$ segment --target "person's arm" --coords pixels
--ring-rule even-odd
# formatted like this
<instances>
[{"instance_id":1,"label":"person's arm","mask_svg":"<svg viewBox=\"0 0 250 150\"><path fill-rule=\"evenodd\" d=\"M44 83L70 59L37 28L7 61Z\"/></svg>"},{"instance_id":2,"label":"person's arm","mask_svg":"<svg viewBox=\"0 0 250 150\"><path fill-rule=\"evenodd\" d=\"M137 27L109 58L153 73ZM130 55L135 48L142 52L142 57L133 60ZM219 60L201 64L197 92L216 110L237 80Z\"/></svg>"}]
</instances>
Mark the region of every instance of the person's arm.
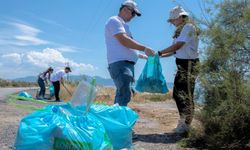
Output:
<instances>
[{"instance_id":1,"label":"person's arm","mask_svg":"<svg viewBox=\"0 0 250 150\"><path fill-rule=\"evenodd\" d=\"M60 81L63 86L64 84L64 78L62 76Z\"/></svg>"},{"instance_id":2,"label":"person's arm","mask_svg":"<svg viewBox=\"0 0 250 150\"><path fill-rule=\"evenodd\" d=\"M45 75L45 81L46 85L48 85L48 81L50 81L49 77L50 79L50 75L51 74L47 73Z\"/></svg>"},{"instance_id":3,"label":"person's arm","mask_svg":"<svg viewBox=\"0 0 250 150\"><path fill-rule=\"evenodd\" d=\"M138 57L141 59L147 59L149 57L147 55L141 54L139 52Z\"/></svg>"},{"instance_id":4,"label":"person's arm","mask_svg":"<svg viewBox=\"0 0 250 150\"><path fill-rule=\"evenodd\" d=\"M159 54L163 54L161 55L163 56L167 55L166 56L170 55L170 54L175 52L181 48L187 43L191 40L194 35L195 31L194 26L189 24L186 24L183 28L179 36L178 37L177 36L176 43L158 52Z\"/></svg>"},{"instance_id":5,"label":"person's arm","mask_svg":"<svg viewBox=\"0 0 250 150\"><path fill-rule=\"evenodd\" d=\"M159 56L165 57L164 56L166 57L171 55L182 47L185 43L186 42L178 42L162 50L158 51Z\"/></svg>"},{"instance_id":6,"label":"person's arm","mask_svg":"<svg viewBox=\"0 0 250 150\"><path fill-rule=\"evenodd\" d=\"M128 34L122 33L118 33L120 34L116 34L115 36L120 43L124 46L128 48L135 49L140 51L144 51L144 50L146 47L134 40L128 36L126 35Z\"/></svg>"},{"instance_id":7,"label":"person's arm","mask_svg":"<svg viewBox=\"0 0 250 150\"><path fill-rule=\"evenodd\" d=\"M154 55L154 53L153 49L143 46L143 45L129 37L126 33L119 33L115 35L114 35L119 42L124 46L131 49L134 49L145 52L146 55L150 56Z\"/></svg>"},{"instance_id":8,"label":"person's arm","mask_svg":"<svg viewBox=\"0 0 250 150\"><path fill-rule=\"evenodd\" d=\"M171 53L167 53L161 54L160 58L161 56L161 58L168 57L172 56L174 53L175 52Z\"/></svg>"}]
</instances>

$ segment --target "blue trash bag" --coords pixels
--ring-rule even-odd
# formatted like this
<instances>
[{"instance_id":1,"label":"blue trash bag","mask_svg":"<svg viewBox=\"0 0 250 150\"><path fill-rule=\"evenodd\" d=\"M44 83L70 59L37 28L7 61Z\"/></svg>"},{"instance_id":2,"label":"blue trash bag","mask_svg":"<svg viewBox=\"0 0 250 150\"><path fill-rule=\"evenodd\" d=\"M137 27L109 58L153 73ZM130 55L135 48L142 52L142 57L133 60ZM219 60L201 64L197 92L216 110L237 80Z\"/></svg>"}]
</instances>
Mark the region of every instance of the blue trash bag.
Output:
<instances>
[{"instance_id":1,"label":"blue trash bag","mask_svg":"<svg viewBox=\"0 0 250 150\"><path fill-rule=\"evenodd\" d=\"M111 141L114 150L119 150L123 148L129 148L131 149L133 145L132 142L132 130L138 118L138 114L128 107L113 105L115 106L101 105L92 105L90 111L90 113L97 117L99 121L103 124Z\"/></svg>"},{"instance_id":2,"label":"blue trash bag","mask_svg":"<svg viewBox=\"0 0 250 150\"><path fill-rule=\"evenodd\" d=\"M32 98L32 96L28 93L24 91L21 92L17 95L25 98Z\"/></svg>"},{"instance_id":3,"label":"blue trash bag","mask_svg":"<svg viewBox=\"0 0 250 150\"><path fill-rule=\"evenodd\" d=\"M146 64L144 67L143 71L140 76L136 84L136 85L135 89L140 92L159 93L167 93L168 91L166 81L162 73L162 68L159 60L159 56L157 55L153 56L148 57Z\"/></svg>"},{"instance_id":4,"label":"blue trash bag","mask_svg":"<svg viewBox=\"0 0 250 150\"><path fill-rule=\"evenodd\" d=\"M55 96L54 95L54 86L52 84L49 86L50 96L51 97Z\"/></svg>"},{"instance_id":5,"label":"blue trash bag","mask_svg":"<svg viewBox=\"0 0 250 150\"><path fill-rule=\"evenodd\" d=\"M91 114L95 116L104 126L113 146L114 150L119 150L123 148L128 148L132 147L132 129L138 117L137 113L136 113L131 109L127 107L116 106L100 105L92 105L95 99L97 90L95 87L96 81L94 78L90 83L89 83L85 81L81 81L75 91L72 97L71 102L72 107L73 107L79 111L82 111L83 114Z\"/></svg>"},{"instance_id":6,"label":"blue trash bag","mask_svg":"<svg viewBox=\"0 0 250 150\"><path fill-rule=\"evenodd\" d=\"M61 105L50 105L41 110L35 112L23 118L21 121L14 146L14 149L19 150L27 150L31 149L34 150L64 150L68 149L73 150L112 150L112 146L105 129L101 122L97 120L95 116L89 113L90 114L83 115L83 113L75 109L69 104L63 104Z\"/></svg>"}]
</instances>

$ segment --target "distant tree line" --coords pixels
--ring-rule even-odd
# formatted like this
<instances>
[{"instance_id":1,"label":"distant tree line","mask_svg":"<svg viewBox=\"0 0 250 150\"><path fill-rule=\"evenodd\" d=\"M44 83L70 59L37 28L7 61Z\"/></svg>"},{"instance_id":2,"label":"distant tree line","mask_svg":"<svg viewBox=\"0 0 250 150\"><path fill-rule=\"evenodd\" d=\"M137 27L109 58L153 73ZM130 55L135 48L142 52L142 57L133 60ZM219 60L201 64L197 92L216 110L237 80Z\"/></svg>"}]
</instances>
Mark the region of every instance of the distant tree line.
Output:
<instances>
[{"instance_id":1,"label":"distant tree line","mask_svg":"<svg viewBox=\"0 0 250 150\"><path fill-rule=\"evenodd\" d=\"M8 80L0 79L0 87L28 87L37 86L37 84L35 83L30 82L16 81Z\"/></svg>"}]
</instances>

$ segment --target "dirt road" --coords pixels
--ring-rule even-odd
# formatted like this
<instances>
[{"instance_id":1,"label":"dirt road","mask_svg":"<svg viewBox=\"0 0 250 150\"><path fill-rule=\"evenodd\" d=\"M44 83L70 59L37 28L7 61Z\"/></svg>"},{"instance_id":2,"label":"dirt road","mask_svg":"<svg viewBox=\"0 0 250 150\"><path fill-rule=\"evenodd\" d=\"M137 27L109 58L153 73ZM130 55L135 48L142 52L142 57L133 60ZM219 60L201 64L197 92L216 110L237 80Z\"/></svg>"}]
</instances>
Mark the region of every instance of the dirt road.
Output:
<instances>
[{"instance_id":1,"label":"dirt road","mask_svg":"<svg viewBox=\"0 0 250 150\"><path fill-rule=\"evenodd\" d=\"M181 138L181 137L173 133L172 131L174 128L178 119L178 115L175 103L171 99L163 102L159 102L131 103L130 105L133 109L139 113L139 118L135 126L135 132L138 138L133 141L135 150L183 150L183 148L180 148L177 143ZM4 89L0 88L0 150L7 150L12 149L12 146L15 140L16 134L20 119L26 115L32 112L31 110L20 109L13 105L9 104L7 98L6 100L6 95L20 91L21 89ZM42 107L45 105L37 104L32 104L29 102L21 101L16 102L25 105L31 105L37 107Z\"/></svg>"}]
</instances>

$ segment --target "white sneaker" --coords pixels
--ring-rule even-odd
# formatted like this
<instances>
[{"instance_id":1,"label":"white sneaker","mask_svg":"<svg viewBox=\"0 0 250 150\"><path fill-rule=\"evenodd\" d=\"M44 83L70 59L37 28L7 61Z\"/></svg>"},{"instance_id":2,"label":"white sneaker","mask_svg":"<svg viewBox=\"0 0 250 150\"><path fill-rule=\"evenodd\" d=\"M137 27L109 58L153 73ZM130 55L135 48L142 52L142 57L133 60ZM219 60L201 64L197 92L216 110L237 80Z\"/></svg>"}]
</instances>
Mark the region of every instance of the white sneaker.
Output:
<instances>
[{"instance_id":1,"label":"white sneaker","mask_svg":"<svg viewBox=\"0 0 250 150\"><path fill-rule=\"evenodd\" d=\"M181 119L178 121L177 127L174 129L174 132L179 133L184 133L188 131L189 127L185 122L185 120Z\"/></svg>"}]
</instances>

